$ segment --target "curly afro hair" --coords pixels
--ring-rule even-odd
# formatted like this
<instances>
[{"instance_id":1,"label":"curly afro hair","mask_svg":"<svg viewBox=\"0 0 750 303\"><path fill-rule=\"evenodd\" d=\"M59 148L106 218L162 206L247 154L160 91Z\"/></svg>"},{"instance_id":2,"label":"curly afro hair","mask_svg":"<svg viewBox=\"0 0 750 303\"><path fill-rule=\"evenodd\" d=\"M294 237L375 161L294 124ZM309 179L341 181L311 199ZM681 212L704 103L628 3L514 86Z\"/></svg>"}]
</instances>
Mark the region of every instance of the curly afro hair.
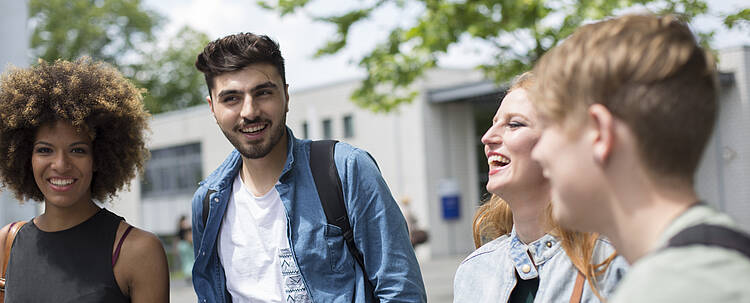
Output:
<instances>
[{"instance_id":1,"label":"curly afro hair","mask_svg":"<svg viewBox=\"0 0 750 303\"><path fill-rule=\"evenodd\" d=\"M142 92L114 68L107 64L85 57L72 62L60 60L50 64L40 59L38 65L27 68L11 68L0 78L0 182L14 193L20 201L30 199L42 202L45 198L35 182L31 164L33 142L40 126L59 121L68 121L80 131L86 131L93 141L94 171L91 187L92 198L101 201L111 200L121 188L129 184L138 172L142 172L149 152L145 145L145 133L148 129L149 114L143 109Z\"/></svg>"}]
</instances>

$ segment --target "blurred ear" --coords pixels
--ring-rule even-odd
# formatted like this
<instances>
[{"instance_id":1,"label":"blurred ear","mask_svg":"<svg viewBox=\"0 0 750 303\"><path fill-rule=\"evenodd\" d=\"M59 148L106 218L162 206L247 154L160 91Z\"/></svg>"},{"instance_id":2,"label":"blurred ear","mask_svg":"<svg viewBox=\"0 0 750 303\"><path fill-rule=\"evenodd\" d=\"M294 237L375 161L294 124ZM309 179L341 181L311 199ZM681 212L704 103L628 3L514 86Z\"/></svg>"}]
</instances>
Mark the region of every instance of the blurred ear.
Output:
<instances>
[{"instance_id":1,"label":"blurred ear","mask_svg":"<svg viewBox=\"0 0 750 303\"><path fill-rule=\"evenodd\" d=\"M206 101L208 104L210 108L212 113L214 113L214 110L212 100L210 95L208 96L206 96Z\"/></svg>"},{"instance_id":2,"label":"blurred ear","mask_svg":"<svg viewBox=\"0 0 750 303\"><path fill-rule=\"evenodd\" d=\"M607 162L612 152L615 138L615 119L611 112L604 106L600 104L592 104L588 110L588 115L590 119L590 125L593 136L592 149L593 147L592 154L596 163L603 165Z\"/></svg>"},{"instance_id":3,"label":"blurred ear","mask_svg":"<svg viewBox=\"0 0 750 303\"><path fill-rule=\"evenodd\" d=\"M290 111L289 110L289 94L288 90L289 86L290 85L286 84L284 86L285 99L286 105L286 112Z\"/></svg>"}]
</instances>

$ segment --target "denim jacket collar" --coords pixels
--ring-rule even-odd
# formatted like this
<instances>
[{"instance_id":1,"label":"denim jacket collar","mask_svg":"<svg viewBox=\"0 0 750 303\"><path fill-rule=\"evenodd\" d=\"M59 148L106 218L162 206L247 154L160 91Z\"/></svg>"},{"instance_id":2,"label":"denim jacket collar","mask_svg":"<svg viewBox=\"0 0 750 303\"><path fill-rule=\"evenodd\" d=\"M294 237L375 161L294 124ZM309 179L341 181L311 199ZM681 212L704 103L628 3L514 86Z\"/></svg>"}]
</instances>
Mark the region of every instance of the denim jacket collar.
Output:
<instances>
[{"instance_id":1,"label":"denim jacket collar","mask_svg":"<svg viewBox=\"0 0 750 303\"><path fill-rule=\"evenodd\" d=\"M546 234L540 238L528 244L524 244L519 238L514 225L510 235L510 241L509 254L516 270L522 279L527 280L538 277L537 267L553 257L560 249L560 244L557 238L549 234Z\"/></svg>"},{"instance_id":2,"label":"denim jacket collar","mask_svg":"<svg viewBox=\"0 0 750 303\"><path fill-rule=\"evenodd\" d=\"M279 179L283 178L286 174L286 173L292 169L295 161L294 156L294 152L296 147L295 144L295 138L291 129L287 127L287 155L284 167L282 171Z\"/></svg>"},{"instance_id":3,"label":"denim jacket collar","mask_svg":"<svg viewBox=\"0 0 750 303\"><path fill-rule=\"evenodd\" d=\"M455 274L454 289L454 303L507 302L519 279L539 278L539 286L534 302L569 302L578 275L578 271L562 247L560 239L548 234L528 244L523 244L518 237L514 230L511 234L504 235L480 247L462 262ZM596 277L596 284L600 294L606 297L610 295L627 268L627 263L621 256L617 256L610 264L604 273ZM610 257L615 248L605 239L601 238L596 241L591 260L593 264L599 264ZM588 285L584 285L581 302L591 303L600 301Z\"/></svg>"},{"instance_id":4,"label":"denim jacket collar","mask_svg":"<svg viewBox=\"0 0 750 303\"><path fill-rule=\"evenodd\" d=\"M219 167L218 169L214 171L205 179L198 184L201 186L208 182L207 187L214 191L219 191L224 189L233 184L234 180L242 166L242 156L235 148L232 152ZM287 138L287 155L284 167L279 179L283 178L287 172L292 169L294 162L294 158L295 138L291 129L286 126ZM207 180L216 180L211 182Z\"/></svg>"}]
</instances>

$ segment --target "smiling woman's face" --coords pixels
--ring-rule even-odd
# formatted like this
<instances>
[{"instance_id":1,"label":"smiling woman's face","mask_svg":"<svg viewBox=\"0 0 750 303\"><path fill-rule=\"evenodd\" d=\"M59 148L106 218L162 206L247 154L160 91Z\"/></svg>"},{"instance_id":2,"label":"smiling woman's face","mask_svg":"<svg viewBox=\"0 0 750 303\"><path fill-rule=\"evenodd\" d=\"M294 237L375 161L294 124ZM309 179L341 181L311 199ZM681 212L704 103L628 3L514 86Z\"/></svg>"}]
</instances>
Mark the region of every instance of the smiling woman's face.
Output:
<instances>
[{"instance_id":1,"label":"smiling woman's face","mask_svg":"<svg viewBox=\"0 0 750 303\"><path fill-rule=\"evenodd\" d=\"M38 129L34 142L31 159L33 172L36 183L45 198L46 207L66 208L81 203L89 203L91 199L91 185L93 170L92 142L85 132L76 130L68 121L58 121L53 123L45 124Z\"/></svg>"},{"instance_id":2,"label":"smiling woman's face","mask_svg":"<svg viewBox=\"0 0 750 303\"><path fill-rule=\"evenodd\" d=\"M520 190L538 190L538 186L547 182L542 174L542 170L538 163L530 158L531 151L541 135L541 128L539 124L539 118L528 97L526 90L522 88L516 88L506 95L496 113L492 125L486 132L482 138L484 145L489 167L487 190L502 197L504 193Z\"/></svg>"}]
</instances>

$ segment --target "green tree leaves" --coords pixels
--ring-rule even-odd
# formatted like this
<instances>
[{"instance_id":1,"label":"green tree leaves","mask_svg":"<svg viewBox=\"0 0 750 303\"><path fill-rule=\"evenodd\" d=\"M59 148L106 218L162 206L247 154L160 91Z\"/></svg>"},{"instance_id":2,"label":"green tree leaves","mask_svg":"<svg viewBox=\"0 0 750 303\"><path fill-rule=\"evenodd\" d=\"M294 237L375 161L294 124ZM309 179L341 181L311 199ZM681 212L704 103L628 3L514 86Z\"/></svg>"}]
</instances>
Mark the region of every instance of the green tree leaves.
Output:
<instances>
[{"instance_id":1,"label":"green tree leaves","mask_svg":"<svg viewBox=\"0 0 750 303\"><path fill-rule=\"evenodd\" d=\"M153 113L164 112L183 108L204 103L208 93L203 75L193 66L197 56L209 41L208 35L188 27L184 27L166 43L166 48L157 50L153 53L148 55L144 63L136 73L136 78L148 91L144 99L146 107Z\"/></svg>"},{"instance_id":2,"label":"green tree leaves","mask_svg":"<svg viewBox=\"0 0 750 303\"><path fill-rule=\"evenodd\" d=\"M207 93L200 73L192 66L196 56L208 41L207 35L185 27L165 45L156 40L156 33L166 21L161 15L144 7L141 0L29 0L30 21L33 28L31 47L34 54L47 61L62 59L70 60L85 56L110 63L147 90L144 101L147 109L153 114L201 103Z\"/></svg>"},{"instance_id":3,"label":"green tree leaves","mask_svg":"<svg viewBox=\"0 0 750 303\"><path fill-rule=\"evenodd\" d=\"M162 17L156 13L142 8L139 0L127 0L123 1L107 0L94 1L90 0L29 0L29 7L32 24L34 28L31 40L31 47L36 55L48 61L54 60L59 58L72 59L85 55L117 65L125 64L124 57L128 54L138 53L142 44L150 42L154 39L153 29L162 22Z\"/></svg>"},{"instance_id":4,"label":"green tree leaves","mask_svg":"<svg viewBox=\"0 0 750 303\"><path fill-rule=\"evenodd\" d=\"M735 14L731 14L725 17L724 23L728 28L741 27L746 29L750 28L750 8L745 8L747 9L743 9Z\"/></svg>"},{"instance_id":5,"label":"green tree leaves","mask_svg":"<svg viewBox=\"0 0 750 303\"><path fill-rule=\"evenodd\" d=\"M518 74L529 69L547 51L585 22L600 19L617 14L628 8L643 7L655 12L680 14L687 22L694 17L709 12L704 0L470 0L452 1L430 0L379 0L374 1L360 1L361 6L337 15L327 16L316 16L315 19L335 26L337 34L317 50L316 57L338 53L347 46L347 38L353 26L368 19L373 13L387 5L402 7L408 2L423 7L423 12L417 18L411 27L394 27L386 39L380 42L358 62L365 69L367 74L361 85L352 95L354 102L365 108L375 111L390 111L405 102L409 102L418 94L408 87L428 69L437 65L438 56L447 53L449 47L466 38L480 39L494 46L495 51L492 61L479 67L489 76L499 82L506 81ZM284 16L308 5L314 1L304 0L278 0L275 5L260 1L262 7L274 10ZM750 12L746 9L724 19L728 27L748 23ZM705 43L712 37L710 33L698 33Z\"/></svg>"}]
</instances>

